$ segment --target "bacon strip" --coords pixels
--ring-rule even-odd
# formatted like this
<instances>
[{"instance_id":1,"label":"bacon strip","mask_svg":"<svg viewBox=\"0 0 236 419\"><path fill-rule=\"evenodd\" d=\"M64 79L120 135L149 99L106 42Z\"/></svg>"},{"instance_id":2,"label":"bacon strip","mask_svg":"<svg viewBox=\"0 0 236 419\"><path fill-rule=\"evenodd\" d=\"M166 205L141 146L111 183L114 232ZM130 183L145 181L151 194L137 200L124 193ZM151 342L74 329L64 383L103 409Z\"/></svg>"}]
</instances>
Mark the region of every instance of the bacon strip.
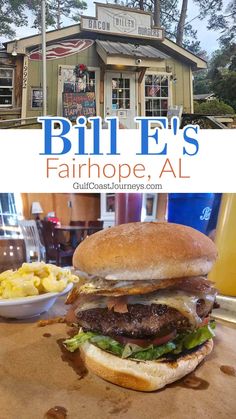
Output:
<instances>
[{"instance_id":1,"label":"bacon strip","mask_svg":"<svg viewBox=\"0 0 236 419\"><path fill-rule=\"evenodd\" d=\"M114 312L123 313L127 313L128 311L127 302L127 298L125 297L116 297L114 298L108 298L107 303L108 310L112 310L112 308Z\"/></svg>"},{"instance_id":2,"label":"bacon strip","mask_svg":"<svg viewBox=\"0 0 236 419\"><path fill-rule=\"evenodd\" d=\"M208 280L204 277L198 277L196 278L184 278L179 284L175 284L175 286L169 288L172 288L189 292L195 292L205 294L214 294L216 291L212 282Z\"/></svg>"}]
</instances>

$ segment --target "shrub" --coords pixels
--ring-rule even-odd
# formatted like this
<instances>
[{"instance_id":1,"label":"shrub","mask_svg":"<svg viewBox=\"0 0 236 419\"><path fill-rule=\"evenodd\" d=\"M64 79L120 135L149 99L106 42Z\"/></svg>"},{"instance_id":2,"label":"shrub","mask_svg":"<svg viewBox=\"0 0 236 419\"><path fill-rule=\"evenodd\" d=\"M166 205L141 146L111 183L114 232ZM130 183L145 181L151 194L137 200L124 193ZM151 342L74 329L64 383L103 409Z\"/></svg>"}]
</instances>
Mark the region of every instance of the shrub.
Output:
<instances>
[{"instance_id":1,"label":"shrub","mask_svg":"<svg viewBox=\"0 0 236 419\"><path fill-rule=\"evenodd\" d=\"M217 100L213 100L211 101L200 103L194 102L194 113L197 113L207 115L222 115L235 114L235 112L233 108L222 101Z\"/></svg>"}]
</instances>

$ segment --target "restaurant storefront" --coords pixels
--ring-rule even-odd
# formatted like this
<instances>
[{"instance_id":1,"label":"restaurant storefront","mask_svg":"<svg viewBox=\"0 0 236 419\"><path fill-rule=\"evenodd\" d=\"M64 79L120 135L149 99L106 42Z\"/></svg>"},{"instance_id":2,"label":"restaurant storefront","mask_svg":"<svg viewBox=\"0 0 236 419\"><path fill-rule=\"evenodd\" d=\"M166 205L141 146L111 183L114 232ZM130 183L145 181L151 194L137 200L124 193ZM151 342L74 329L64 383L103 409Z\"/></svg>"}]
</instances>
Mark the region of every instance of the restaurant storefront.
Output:
<instances>
[{"instance_id":1,"label":"restaurant storefront","mask_svg":"<svg viewBox=\"0 0 236 419\"><path fill-rule=\"evenodd\" d=\"M80 115L91 116L95 115L106 116L118 116L122 127L133 128L135 124L133 118L137 115L148 116L166 116L170 109L177 107L188 113L193 112L192 71L199 69L206 68L206 62L164 37L164 29L152 27L152 17L150 13L114 5L96 3L96 17L81 17L81 25L75 25L58 30L47 32L47 85L48 101L47 106L49 115L62 115L69 118L73 121ZM21 118L34 117L42 114L42 70L41 35L36 35L17 41L17 55L22 61L22 95ZM10 41L7 45L7 53L11 54L16 45Z\"/></svg>"}]
</instances>

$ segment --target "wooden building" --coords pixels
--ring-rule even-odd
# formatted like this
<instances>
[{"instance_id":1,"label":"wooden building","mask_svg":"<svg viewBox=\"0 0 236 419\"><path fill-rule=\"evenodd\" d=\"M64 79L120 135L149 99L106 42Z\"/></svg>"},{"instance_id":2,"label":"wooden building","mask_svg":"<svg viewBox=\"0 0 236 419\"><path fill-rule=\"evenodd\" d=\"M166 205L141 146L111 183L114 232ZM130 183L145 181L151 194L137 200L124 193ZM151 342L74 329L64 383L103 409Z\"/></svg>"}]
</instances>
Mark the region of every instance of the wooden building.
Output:
<instances>
[{"instance_id":1,"label":"wooden building","mask_svg":"<svg viewBox=\"0 0 236 419\"><path fill-rule=\"evenodd\" d=\"M137 115L156 116L167 115L168 109L178 106L183 108L183 112L189 113L193 112L192 70L206 68L206 62L163 36L165 30L152 26L152 17L150 13L114 5L96 3L96 17L81 17L81 23L53 31L47 32L47 71L48 115L63 115L73 120L82 113L86 116L99 115L103 117L109 115L118 116L123 126L130 128L134 127L133 117ZM21 118L34 117L42 114L42 72L41 35L37 35L6 43L9 65L0 68L0 72L10 68L13 79L11 87L12 97L11 103L0 104L0 113L3 108L21 108Z\"/></svg>"}]
</instances>

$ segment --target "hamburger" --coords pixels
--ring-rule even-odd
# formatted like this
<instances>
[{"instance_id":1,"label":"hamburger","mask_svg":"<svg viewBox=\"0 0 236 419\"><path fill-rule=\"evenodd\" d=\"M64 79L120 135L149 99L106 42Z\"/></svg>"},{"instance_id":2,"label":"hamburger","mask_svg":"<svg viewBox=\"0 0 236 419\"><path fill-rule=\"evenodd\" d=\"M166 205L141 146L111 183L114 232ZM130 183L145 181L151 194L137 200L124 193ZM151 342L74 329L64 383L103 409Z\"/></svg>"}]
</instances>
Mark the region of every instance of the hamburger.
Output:
<instances>
[{"instance_id":1,"label":"hamburger","mask_svg":"<svg viewBox=\"0 0 236 419\"><path fill-rule=\"evenodd\" d=\"M212 283L205 277L211 269L217 254L214 243L206 236L198 231L189 227L177 224L156 222L148 223L137 222L118 226L95 233L82 242L75 251L72 263L85 283L74 288L68 297L67 303L72 303L73 318L69 320L78 325L79 331L73 338L65 340L64 344L69 351L73 352L78 349L87 367L103 379L124 387L142 391L153 391L161 388L193 371L202 360L213 350L214 322L209 320L209 315L215 303L216 291Z\"/></svg>"}]
</instances>

